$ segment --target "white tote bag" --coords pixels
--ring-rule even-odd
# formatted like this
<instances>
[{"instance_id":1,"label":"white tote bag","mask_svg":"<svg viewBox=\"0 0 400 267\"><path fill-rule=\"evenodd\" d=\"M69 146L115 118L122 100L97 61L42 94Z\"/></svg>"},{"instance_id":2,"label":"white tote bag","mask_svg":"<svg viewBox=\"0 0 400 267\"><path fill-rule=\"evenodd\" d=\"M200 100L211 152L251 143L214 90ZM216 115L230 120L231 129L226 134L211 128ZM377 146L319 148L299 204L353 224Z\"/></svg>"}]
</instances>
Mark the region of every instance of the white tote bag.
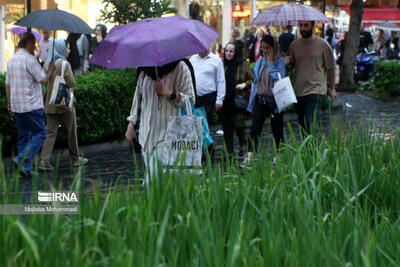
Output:
<instances>
[{"instance_id":1,"label":"white tote bag","mask_svg":"<svg viewBox=\"0 0 400 267\"><path fill-rule=\"evenodd\" d=\"M203 141L203 118L194 115L188 100L186 106L186 111L187 115L170 116L164 141L157 145L156 151L157 151L158 158L164 168L168 166L172 169L176 164L178 168L182 167L185 169L193 170L198 173L201 173L201 161Z\"/></svg>"},{"instance_id":2,"label":"white tote bag","mask_svg":"<svg viewBox=\"0 0 400 267\"><path fill-rule=\"evenodd\" d=\"M278 73L279 79L279 81L276 81L273 88L272 89L272 93L275 99L279 112L281 112L285 109L290 105L294 103L298 103L289 77L286 77L282 79L280 73Z\"/></svg>"},{"instance_id":3,"label":"white tote bag","mask_svg":"<svg viewBox=\"0 0 400 267\"><path fill-rule=\"evenodd\" d=\"M62 66L61 76L56 76L52 90L51 95L49 102L50 105L55 105L58 107L67 108L71 109L73 104L74 98L73 92L69 90L67 86L64 78L66 66L67 61L63 61Z\"/></svg>"}]
</instances>

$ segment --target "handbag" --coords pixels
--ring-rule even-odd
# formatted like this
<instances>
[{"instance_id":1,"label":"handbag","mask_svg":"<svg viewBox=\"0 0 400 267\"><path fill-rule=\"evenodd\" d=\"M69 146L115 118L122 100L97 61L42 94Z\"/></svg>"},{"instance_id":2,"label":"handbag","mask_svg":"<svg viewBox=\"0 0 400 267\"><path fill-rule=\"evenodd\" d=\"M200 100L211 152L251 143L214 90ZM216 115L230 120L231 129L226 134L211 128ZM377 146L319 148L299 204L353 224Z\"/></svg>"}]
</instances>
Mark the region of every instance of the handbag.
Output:
<instances>
[{"instance_id":1,"label":"handbag","mask_svg":"<svg viewBox=\"0 0 400 267\"><path fill-rule=\"evenodd\" d=\"M159 159L163 167L170 167L174 169L178 166L200 173L202 172L201 167L201 163L203 140L203 118L193 114L193 110L188 100L186 106L186 115L180 114L177 116L170 116L167 127L166 134L164 140L157 145L156 150Z\"/></svg>"},{"instance_id":2,"label":"handbag","mask_svg":"<svg viewBox=\"0 0 400 267\"><path fill-rule=\"evenodd\" d=\"M51 96L49 102L50 105L54 105L61 108L71 109L73 104L74 97L73 93L67 86L64 78L66 66L67 61L63 61L62 63L62 67L61 76L56 76L51 93Z\"/></svg>"},{"instance_id":3,"label":"handbag","mask_svg":"<svg viewBox=\"0 0 400 267\"><path fill-rule=\"evenodd\" d=\"M270 111L272 113L276 105L276 103L274 97L269 95L263 94L257 94L256 97L257 101L262 105L266 106Z\"/></svg>"},{"instance_id":4,"label":"handbag","mask_svg":"<svg viewBox=\"0 0 400 267\"><path fill-rule=\"evenodd\" d=\"M289 77L286 77L282 79L280 73L278 73L279 80L275 82L274 86L272 89L272 93L275 99L276 104L278 108L279 112L281 112L284 110L290 105L294 103L298 103L292 86Z\"/></svg>"},{"instance_id":5,"label":"handbag","mask_svg":"<svg viewBox=\"0 0 400 267\"><path fill-rule=\"evenodd\" d=\"M247 109L249 102L248 98L244 96L240 95L236 95L234 99L235 107L239 110L247 111Z\"/></svg>"}]
</instances>

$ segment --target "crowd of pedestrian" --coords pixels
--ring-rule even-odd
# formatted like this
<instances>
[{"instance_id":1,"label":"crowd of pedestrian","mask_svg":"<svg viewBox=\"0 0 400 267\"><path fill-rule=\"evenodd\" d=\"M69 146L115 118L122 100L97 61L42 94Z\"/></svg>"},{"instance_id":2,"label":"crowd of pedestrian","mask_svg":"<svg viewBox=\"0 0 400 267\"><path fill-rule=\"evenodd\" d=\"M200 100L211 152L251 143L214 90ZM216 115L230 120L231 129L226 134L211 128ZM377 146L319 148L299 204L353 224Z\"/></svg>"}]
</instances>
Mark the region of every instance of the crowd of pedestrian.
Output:
<instances>
[{"instance_id":1,"label":"crowd of pedestrian","mask_svg":"<svg viewBox=\"0 0 400 267\"><path fill-rule=\"evenodd\" d=\"M300 37L296 41L291 31L291 27L287 27L284 35L280 39L288 47L283 49L276 38L252 27L248 34L252 36L243 41L235 28L232 32L232 40L226 44L220 57L208 50L190 57L190 65L194 68L192 77L184 63L172 63L157 69L160 77L166 73L170 73L171 78L156 81L154 68L138 68L139 78L132 106L126 137L132 147L137 140L143 147L145 161L152 163L157 155L156 143L161 141L165 133L168 116L176 114L179 106L185 98L195 98L195 108L204 107L208 123L212 123L217 116L223 128L224 143L228 158L233 157L235 153L233 138L235 132L239 140L239 156L245 156L243 166L248 166L258 148L262 129L267 118L271 120L271 126L274 139L274 146L277 152L284 141L284 111L279 111L272 92L275 82L287 76L287 71L292 69L296 72L293 83L298 102L296 108L299 123L304 135L312 133L312 126L317 124L323 96L327 94L329 85L329 93L332 99L336 99L335 82L335 62L331 46L327 41L313 34L315 24L310 21L300 22ZM249 55L260 55L252 72L244 53L247 49ZM244 120L249 118L252 113L252 123L249 137L245 137L245 127ZM149 169L145 183L147 187L155 172L156 167L146 164ZM138 120L138 113L142 117L138 137L134 128ZM186 82L173 85L167 83L169 79L176 81L182 79ZM212 159L214 153L212 144L207 149ZM154 111L160 102L162 112ZM194 78L195 90L190 88ZM261 48L259 53L255 51L257 46ZM173 91L164 88L176 88ZM169 71L162 71L166 66ZM148 131L154 131L153 135Z\"/></svg>"},{"instance_id":2,"label":"crowd of pedestrian","mask_svg":"<svg viewBox=\"0 0 400 267\"><path fill-rule=\"evenodd\" d=\"M234 132L239 140L239 156L244 156L246 166L251 161L259 145L261 132L266 119L270 119L275 148L278 152L284 140L284 111L279 111L272 92L275 82L287 76L289 70L296 70L292 83L297 97L296 111L303 134L310 134L312 125L317 122L323 96L329 92L332 99L336 99L335 82L335 62L332 48L337 45L330 31L326 40L313 34L315 25L312 21L299 22L300 38L296 39L291 26L286 27L279 38L273 37L267 30L251 27L244 39L240 39L240 33L234 28L232 32L232 40L222 48L220 57L213 53L211 48L188 59L183 59L158 67L142 67L137 69L138 79L127 128L126 139L132 147L135 141L141 145L143 158L149 171L146 177L147 187L156 172L157 145L165 136L169 117L178 115L182 106L191 99L196 108L204 107L207 120L211 125L217 117L223 126L224 142L228 156L234 156ZM101 41L106 38L107 30L104 25L98 25L95 30L95 37L71 33L66 40L52 40L50 32L45 32L43 40L39 44L38 57L34 56L36 40L32 33L26 33L21 39L17 53L8 61L7 84L8 109L15 119L18 130L18 154L14 160L17 165L25 159L23 171L28 175L32 170L31 160L41 149L39 169L46 170L54 170L50 161L60 122L64 122L68 135L68 145L72 165L85 164L88 160L80 156L77 139L76 108L60 108L49 103L56 77L63 76L67 87L73 89L76 75L98 68L88 63L89 59ZM252 118L250 136L246 137L244 120ZM207 149L211 157L214 153L212 144ZM43 98L41 84L47 86ZM135 128L140 120L139 137ZM253 71L248 62L256 62Z\"/></svg>"}]
</instances>

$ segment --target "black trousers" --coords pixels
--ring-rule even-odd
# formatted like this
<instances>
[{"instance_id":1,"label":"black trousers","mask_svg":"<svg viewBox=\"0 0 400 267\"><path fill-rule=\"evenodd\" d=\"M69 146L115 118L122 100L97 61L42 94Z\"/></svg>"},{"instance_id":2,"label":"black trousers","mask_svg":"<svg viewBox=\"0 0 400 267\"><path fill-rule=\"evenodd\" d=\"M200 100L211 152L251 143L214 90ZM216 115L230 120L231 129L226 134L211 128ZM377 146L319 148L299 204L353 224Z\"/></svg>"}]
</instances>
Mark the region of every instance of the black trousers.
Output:
<instances>
[{"instance_id":1,"label":"black trousers","mask_svg":"<svg viewBox=\"0 0 400 267\"><path fill-rule=\"evenodd\" d=\"M311 130L311 126L313 122L316 127L319 120L320 113L322 106L323 95L317 94L311 94L301 97L297 97L296 112L297 110L298 120L303 134L306 135L310 134Z\"/></svg>"},{"instance_id":2,"label":"black trousers","mask_svg":"<svg viewBox=\"0 0 400 267\"><path fill-rule=\"evenodd\" d=\"M218 93L214 92L201 96L196 96L196 99L195 108L204 107L204 109L206 113L207 120L209 125L213 123L213 115L215 112L215 105L217 94Z\"/></svg>"},{"instance_id":3,"label":"black trousers","mask_svg":"<svg viewBox=\"0 0 400 267\"><path fill-rule=\"evenodd\" d=\"M245 147L246 143L245 134L245 124L244 120L238 120L236 114L235 108L231 106L224 103L222 110L218 114L223 127L224 135L224 139L228 154L233 154L234 144L234 131L239 139L240 148Z\"/></svg>"},{"instance_id":4,"label":"black trousers","mask_svg":"<svg viewBox=\"0 0 400 267\"><path fill-rule=\"evenodd\" d=\"M218 93L214 92L201 96L197 96L196 94L196 99L195 108L203 107L206 113L207 121L210 127L214 122L213 115L215 112L215 105L217 94ZM208 151L209 153L211 158L214 156L213 143L208 147Z\"/></svg>"},{"instance_id":5,"label":"black trousers","mask_svg":"<svg viewBox=\"0 0 400 267\"><path fill-rule=\"evenodd\" d=\"M268 106L260 103L256 97L253 113L253 117L249 140L248 145L248 151L252 152L257 149L262 130L265 121L267 117L271 117L271 127L275 145L277 149L279 149L279 145L284 142L283 126L284 124L283 113L273 113L271 108Z\"/></svg>"}]
</instances>

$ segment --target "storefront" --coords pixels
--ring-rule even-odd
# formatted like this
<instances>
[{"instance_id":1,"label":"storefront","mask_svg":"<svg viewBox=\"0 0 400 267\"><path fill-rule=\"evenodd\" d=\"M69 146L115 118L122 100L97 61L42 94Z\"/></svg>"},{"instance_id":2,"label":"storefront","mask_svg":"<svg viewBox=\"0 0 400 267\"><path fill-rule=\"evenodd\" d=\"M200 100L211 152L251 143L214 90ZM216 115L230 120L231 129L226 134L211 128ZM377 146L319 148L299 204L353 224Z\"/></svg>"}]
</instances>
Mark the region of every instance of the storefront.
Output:
<instances>
[{"instance_id":1,"label":"storefront","mask_svg":"<svg viewBox=\"0 0 400 267\"><path fill-rule=\"evenodd\" d=\"M230 38L231 28L237 28L240 32L242 38L245 34L246 30L250 28L250 23L255 16L264 10L273 6L284 4L291 2L308 5L312 6L322 11L322 2L318 0L316 1L289 1L271 0L267 1L261 0L236 1L212 0L197 0L188 2L189 18L196 19L204 22L222 34L217 41L220 43L225 44ZM268 27L269 32L277 37L281 32L281 27ZM224 18L224 14L226 14L230 17L228 19L230 23L226 23L226 18ZM320 33L322 29L320 25L316 32ZM266 30L266 27L259 26L264 30ZM225 19L225 23L223 23L224 19Z\"/></svg>"}]
</instances>

